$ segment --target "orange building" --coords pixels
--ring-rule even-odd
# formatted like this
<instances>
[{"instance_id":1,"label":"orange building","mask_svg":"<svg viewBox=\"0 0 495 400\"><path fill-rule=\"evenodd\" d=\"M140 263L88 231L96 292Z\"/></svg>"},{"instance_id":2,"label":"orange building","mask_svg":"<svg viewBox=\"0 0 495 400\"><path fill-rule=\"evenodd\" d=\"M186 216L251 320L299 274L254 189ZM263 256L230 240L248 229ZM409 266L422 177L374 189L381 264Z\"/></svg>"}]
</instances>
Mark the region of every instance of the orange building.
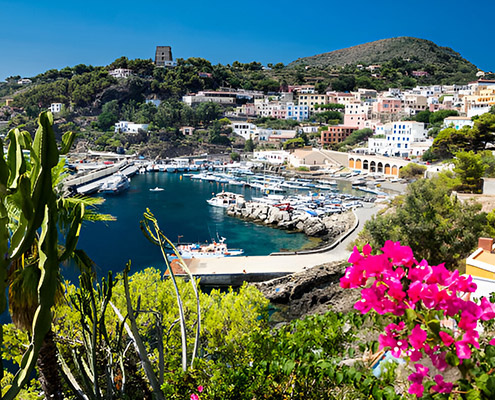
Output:
<instances>
[{"instance_id":1,"label":"orange building","mask_svg":"<svg viewBox=\"0 0 495 400\"><path fill-rule=\"evenodd\" d=\"M321 144L323 145L333 143L339 143L343 141L355 131L359 128L354 126L354 127L342 125L337 125L333 126L329 126L329 129L321 132Z\"/></svg>"}]
</instances>

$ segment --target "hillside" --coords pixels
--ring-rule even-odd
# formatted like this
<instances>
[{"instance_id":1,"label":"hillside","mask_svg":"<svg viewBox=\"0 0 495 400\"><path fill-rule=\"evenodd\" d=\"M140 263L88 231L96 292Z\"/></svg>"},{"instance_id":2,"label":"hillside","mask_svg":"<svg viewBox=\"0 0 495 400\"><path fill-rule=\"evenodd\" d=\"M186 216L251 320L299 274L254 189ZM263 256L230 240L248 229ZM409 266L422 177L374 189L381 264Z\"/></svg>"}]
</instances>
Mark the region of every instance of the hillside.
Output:
<instances>
[{"instance_id":1,"label":"hillside","mask_svg":"<svg viewBox=\"0 0 495 400\"><path fill-rule=\"evenodd\" d=\"M409 37L399 37L375 41L351 47L309 57L301 58L288 65L291 66L301 65L316 66L341 66L359 64L367 65L376 64L380 64L397 58L421 64L432 64L442 66L455 66L455 69L459 70L464 68L475 73L477 69L475 65L462 58L460 54L449 48L445 47L441 47L432 42L427 40Z\"/></svg>"}]
</instances>

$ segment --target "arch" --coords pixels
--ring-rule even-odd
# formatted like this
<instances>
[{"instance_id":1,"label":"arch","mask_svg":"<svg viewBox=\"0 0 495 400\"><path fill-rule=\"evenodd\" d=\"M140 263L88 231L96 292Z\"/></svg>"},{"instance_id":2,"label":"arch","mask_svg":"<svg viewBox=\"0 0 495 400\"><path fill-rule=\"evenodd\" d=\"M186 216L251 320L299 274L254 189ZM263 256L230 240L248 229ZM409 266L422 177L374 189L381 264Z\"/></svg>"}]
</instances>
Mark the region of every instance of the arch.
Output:
<instances>
[{"instance_id":1,"label":"arch","mask_svg":"<svg viewBox=\"0 0 495 400\"><path fill-rule=\"evenodd\" d=\"M354 168L355 162L356 161L352 158L349 158L349 168Z\"/></svg>"},{"instance_id":2,"label":"arch","mask_svg":"<svg viewBox=\"0 0 495 400\"><path fill-rule=\"evenodd\" d=\"M390 164L386 163L388 164L385 164L384 174L386 175L390 175L391 173L391 168Z\"/></svg>"},{"instance_id":3,"label":"arch","mask_svg":"<svg viewBox=\"0 0 495 400\"><path fill-rule=\"evenodd\" d=\"M355 169L360 170L362 170L362 161L361 159L357 159L355 165Z\"/></svg>"},{"instance_id":4,"label":"arch","mask_svg":"<svg viewBox=\"0 0 495 400\"><path fill-rule=\"evenodd\" d=\"M375 161L371 161L370 164L369 171L373 173L376 172L376 163Z\"/></svg>"},{"instance_id":5,"label":"arch","mask_svg":"<svg viewBox=\"0 0 495 400\"><path fill-rule=\"evenodd\" d=\"M368 170L369 168L369 161L366 159L364 159L363 164L363 170Z\"/></svg>"},{"instance_id":6,"label":"arch","mask_svg":"<svg viewBox=\"0 0 495 400\"><path fill-rule=\"evenodd\" d=\"M392 169L391 174L395 176L398 176L398 168L395 164L393 167L392 165Z\"/></svg>"},{"instance_id":7,"label":"arch","mask_svg":"<svg viewBox=\"0 0 495 400\"><path fill-rule=\"evenodd\" d=\"M376 172L381 173L383 173L383 164L382 162L378 162L376 170Z\"/></svg>"}]
</instances>

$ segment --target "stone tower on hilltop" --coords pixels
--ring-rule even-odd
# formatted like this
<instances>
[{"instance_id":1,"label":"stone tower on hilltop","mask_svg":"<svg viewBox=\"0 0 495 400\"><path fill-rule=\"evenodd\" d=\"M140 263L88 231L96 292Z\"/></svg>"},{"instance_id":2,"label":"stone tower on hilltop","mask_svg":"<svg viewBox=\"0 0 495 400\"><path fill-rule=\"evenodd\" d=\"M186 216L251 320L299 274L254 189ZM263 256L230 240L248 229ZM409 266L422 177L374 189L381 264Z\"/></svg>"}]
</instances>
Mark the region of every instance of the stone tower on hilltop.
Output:
<instances>
[{"instance_id":1,"label":"stone tower on hilltop","mask_svg":"<svg viewBox=\"0 0 495 400\"><path fill-rule=\"evenodd\" d=\"M162 67L171 65L173 62L171 46L156 46L155 61L156 62L154 62L156 66L162 66Z\"/></svg>"}]
</instances>

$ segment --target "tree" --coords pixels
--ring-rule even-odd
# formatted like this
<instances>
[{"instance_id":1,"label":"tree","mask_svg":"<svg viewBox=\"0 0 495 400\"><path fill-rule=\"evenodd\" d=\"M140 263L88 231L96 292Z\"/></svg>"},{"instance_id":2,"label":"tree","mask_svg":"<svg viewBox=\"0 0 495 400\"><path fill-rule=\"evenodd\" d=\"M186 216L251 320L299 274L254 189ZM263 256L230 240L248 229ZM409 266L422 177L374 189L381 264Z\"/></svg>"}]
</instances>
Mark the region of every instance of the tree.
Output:
<instances>
[{"instance_id":1,"label":"tree","mask_svg":"<svg viewBox=\"0 0 495 400\"><path fill-rule=\"evenodd\" d=\"M386 240L400 241L404 245L410 246L418 259L427 259L434 265L445 262L446 267L450 269L457 268L476 246L478 238L484 235L493 236L493 228L488 221L487 214L481 211L481 204L458 201L444 185L440 178L421 179L409 185L406 194L398 198L387 211L367 222L358 239L359 244L370 243L374 249L382 247Z\"/></svg>"},{"instance_id":2,"label":"tree","mask_svg":"<svg viewBox=\"0 0 495 400\"><path fill-rule=\"evenodd\" d=\"M470 144L471 140L470 135L470 128L466 126L457 131L455 128L447 128L439 132L439 133L435 138L431 147L431 156L433 160L443 160L452 158L456 152L461 151L470 150Z\"/></svg>"},{"instance_id":3,"label":"tree","mask_svg":"<svg viewBox=\"0 0 495 400\"><path fill-rule=\"evenodd\" d=\"M253 142L252 138L248 138L245 143L244 150L246 152L253 152L254 148L255 150L254 140Z\"/></svg>"},{"instance_id":4,"label":"tree","mask_svg":"<svg viewBox=\"0 0 495 400\"><path fill-rule=\"evenodd\" d=\"M231 160L234 161L240 161L241 158L239 153L235 152L232 152L230 155Z\"/></svg>"},{"instance_id":5,"label":"tree","mask_svg":"<svg viewBox=\"0 0 495 400\"><path fill-rule=\"evenodd\" d=\"M457 116L459 115L457 111L455 110L440 110L430 114L429 122L432 124L439 124L443 123L444 119L450 116Z\"/></svg>"},{"instance_id":6,"label":"tree","mask_svg":"<svg viewBox=\"0 0 495 400\"><path fill-rule=\"evenodd\" d=\"M415 115L414 120L418 122L429 123L430 121L430 117L432 113L428 110L423 110L425 111L421 111Z\"/></svg>"},{"instance_id":7,"label":"tree","mask_svg":"<svg viewBox=\"0 0 495 400\"><path fill-rule=\"evenodd\" d=\"M472 144L472 150L478 152L486 149L487 144L495 142L495 114L485 113L480 116L474 121L474 125L470 132L469 136Z\"/></svg>"},{"instance_id":8,"label":"tree","mask_svg":"<svg viewBox=\"0 0 495 400\"><path fill-rule=\"evenodd\" d=\"M410 163L400 169L399 174L401 178L408 179L415 179L422 178L427 168L426 166L415 163Z\"/></svg>"},{"instance_id":9,"label":"tree","mask_svg":"<svg viewBox=\"0 0 495 400\"><path fill-rule=\"evenodd\" d=\"M472 151L467 152L457 152L453 161L455 166L453 172L460 178L461 185L455 189L463 192L476 193L481 193L482 181L481 179L487 167L483 161L482 154L477 154Z\"/></svg>"},{"instance_id":10,"label":"tree","mask_svg":"<svg viewBox=\"0 0 495 400\"><path fill-rule=\"evenodd\" d=\"M373 135L373 130L369 128L362 128L364 129L359 129L355 131L341 143L339 147L352 146L356 145L357 144L366 140Z\"/></svg>"}]
</instances>

